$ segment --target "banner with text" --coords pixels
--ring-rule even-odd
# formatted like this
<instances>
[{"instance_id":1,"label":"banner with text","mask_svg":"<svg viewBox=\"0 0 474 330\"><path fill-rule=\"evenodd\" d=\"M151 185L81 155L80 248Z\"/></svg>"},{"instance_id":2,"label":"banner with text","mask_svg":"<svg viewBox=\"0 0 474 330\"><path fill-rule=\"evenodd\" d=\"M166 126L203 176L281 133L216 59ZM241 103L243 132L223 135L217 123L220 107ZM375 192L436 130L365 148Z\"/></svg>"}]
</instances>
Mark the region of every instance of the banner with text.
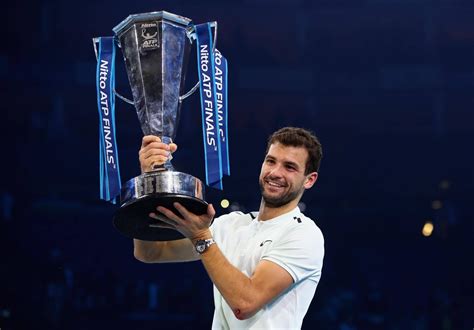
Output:
<instances>
[{"instance_id":1,"label":"banner with text","mask_svg":"<svg viewBox=\"0 0 474 330\"><path fill-rule=\"evenodd\" d=\"M195 26L200 86L204 151L205 155L206 184L214 188L223 189L222 181L223 175L230 175L230 170L228 146L228 141L227 86L227 61L217 49L213 53L213 43L210 23L200 24Z\"/></svg>"},{"instance_id":2,"label":"banner with text","mask_svg":"<svg viewBox=\"0 0 474 330\"><path fill-rule=\"evenodd\" d=\"M121 186L117 147L115 131L115 96L114 92L115 86L115 46L113 37L102 37L97 39L99 48L98 54L96 74L97 94L97 100L99 116L99 151L100 167L100 198L104 200L116 203L116 197L120 194Z\"/></svg>"}]
</instances>

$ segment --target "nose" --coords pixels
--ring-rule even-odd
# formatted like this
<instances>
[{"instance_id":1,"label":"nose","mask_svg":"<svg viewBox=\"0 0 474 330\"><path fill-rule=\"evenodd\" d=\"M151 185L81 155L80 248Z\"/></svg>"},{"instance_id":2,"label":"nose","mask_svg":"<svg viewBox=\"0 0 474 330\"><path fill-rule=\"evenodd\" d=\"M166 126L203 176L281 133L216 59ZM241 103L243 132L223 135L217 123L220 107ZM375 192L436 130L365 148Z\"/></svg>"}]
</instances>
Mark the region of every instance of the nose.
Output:
<instances>
[{"instance_id":1,"label":"nose","mask_svg":"<svg viewBox=\"0 0 474 330\"><path fill-rule=\"evenodd\" d=\"M269 175L272 177L281 177L282 175L282 166L279 164L275 164L271 169Z\"/></svg>"}]
</instances>

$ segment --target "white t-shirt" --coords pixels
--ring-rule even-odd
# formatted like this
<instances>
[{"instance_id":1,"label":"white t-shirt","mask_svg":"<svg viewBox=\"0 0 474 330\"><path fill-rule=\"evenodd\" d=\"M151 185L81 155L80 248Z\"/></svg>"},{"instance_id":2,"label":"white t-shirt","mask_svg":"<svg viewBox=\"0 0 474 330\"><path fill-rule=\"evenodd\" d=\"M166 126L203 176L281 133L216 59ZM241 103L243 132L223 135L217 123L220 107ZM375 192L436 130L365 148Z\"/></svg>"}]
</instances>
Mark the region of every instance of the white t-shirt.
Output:
<instances>
[{"instance_id":1,"label":"white t-shirt","mask_svg":"<svg viewBox=\"0 0 474 330\"><path fill-rule=\"evenodd\" d=\"M219 247L230 263L250 277L254 272L258 263L262 260L267 260L275 263L287 270L292 277L294 283L283 293L264 307L252 317L246 320L238 320L216 287L214 285L214 300L215 308L212 329L300 329L305 315L313 297L320 278L323 264L324 248L324 239L320 230L312 220L306 217L300 212L298 207L291 211L276 218L264 221L258 221L258 213L246 214L235 212L216 218L211 227L213 237Z\"/></svg>"}]
</instances>

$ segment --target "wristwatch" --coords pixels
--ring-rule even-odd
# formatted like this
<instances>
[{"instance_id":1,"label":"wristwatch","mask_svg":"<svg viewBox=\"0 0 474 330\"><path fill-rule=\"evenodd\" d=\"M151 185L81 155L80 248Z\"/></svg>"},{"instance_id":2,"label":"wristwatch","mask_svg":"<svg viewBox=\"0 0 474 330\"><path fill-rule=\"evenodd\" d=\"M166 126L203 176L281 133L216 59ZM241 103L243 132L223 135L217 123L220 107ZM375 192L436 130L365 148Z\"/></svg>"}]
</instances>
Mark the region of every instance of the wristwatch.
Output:
<instances>
[{"instance_id":1,"label":"wristwatch","mask_svg":"<svg viewBox=\"0 0 474 330\"><path fill-rule=\"evenodd\" d=\"M196 251L200 254L204 253L211 245L216 243L213 238L209 238L211 239L202 240L198 240L195 245L195 247Z\"/></svg>"}]
</instances>

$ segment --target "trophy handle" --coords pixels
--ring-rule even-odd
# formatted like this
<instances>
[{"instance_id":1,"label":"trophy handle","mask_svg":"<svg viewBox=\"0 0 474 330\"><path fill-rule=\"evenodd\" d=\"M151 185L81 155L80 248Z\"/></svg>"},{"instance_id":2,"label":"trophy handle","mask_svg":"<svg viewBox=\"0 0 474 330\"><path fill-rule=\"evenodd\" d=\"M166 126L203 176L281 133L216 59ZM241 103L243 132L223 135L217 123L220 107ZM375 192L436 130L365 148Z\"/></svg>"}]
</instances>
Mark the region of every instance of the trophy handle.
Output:
<instances>
[{"instance_id":1,"label":"trophy handle","mask_svg":"<svg viewBox=\"0 0 474 330\"><path fill-rule=\"evenodd\" d=\"M127 103L131 105L134 105L134 102L131 100L123 96L116 91L114 87L113 93L114 92L115 95ZM98 39L97 37L92 39L93 43L94 50L96 58L96 62L98 60L98 56L97 45L99 41L99 37Z\"/></svg>"},{"instance_id":2,"label":"trophy handle","mask_svg":"<svg viewBox=\"0 0 474 330\"><path fill-rule=\"evenodd\" d=\"M198 89L200 85L200 81L198 81L190 91L179 97L179 101L181 104L183 100L190 96ZM213 46L212 51L214 53L216 45L217 37L217 22L215 21L210 23L211 28L214 28ZM187 31L188 37L191 41L195 40L196 39L196 35L194 29L194 25L193 28Z\"/></svg>"}]
</instances>

